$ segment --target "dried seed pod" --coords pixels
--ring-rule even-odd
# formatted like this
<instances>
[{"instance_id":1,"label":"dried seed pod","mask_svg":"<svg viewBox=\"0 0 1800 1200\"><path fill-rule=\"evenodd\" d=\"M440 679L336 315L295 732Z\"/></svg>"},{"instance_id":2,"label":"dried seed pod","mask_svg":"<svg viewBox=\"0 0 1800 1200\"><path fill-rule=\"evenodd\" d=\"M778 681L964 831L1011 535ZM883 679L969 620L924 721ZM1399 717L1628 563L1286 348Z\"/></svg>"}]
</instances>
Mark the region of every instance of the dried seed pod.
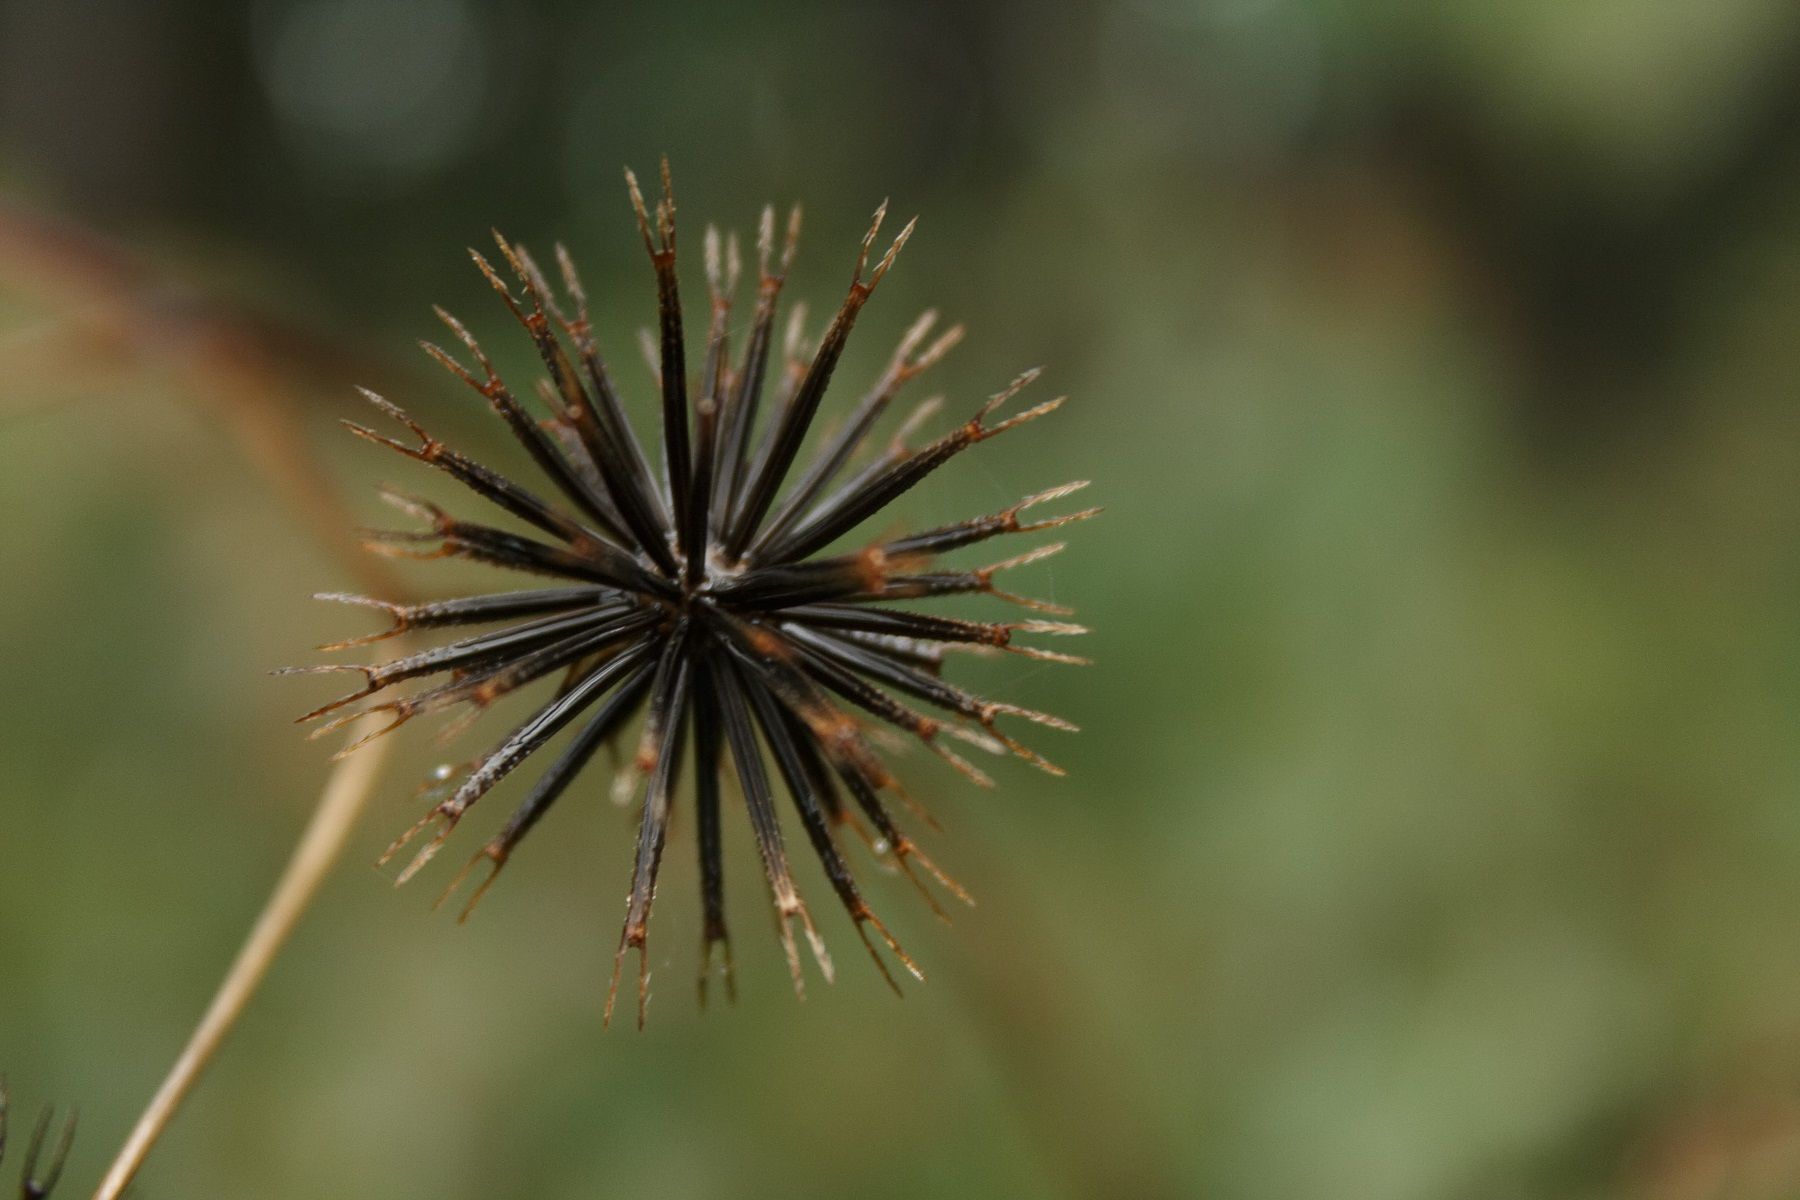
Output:
<instances>
[{"instance_id":1,"label":"dried seed pod","mask_svg":"<svg viewBox=\"0 0 1800 1200\"><path fill-rule=\"evenodd\" d=\"M431 810L389 849L389 858L435 827L398 875L402 882L424 867L475 802L568 726L576 731L504 825L453 880L443 899L485 864L464 918L528 833L595 755L644 714L635 752L617 775L625 796L642 795L635 862L606 1012L609 1020L625 957L637 951L639 1024L649 995L645 953L655 886L685 764L692 760L703 915L700 995L715 961L732 991L721 840L722 775L734 775L763 865L796 992L803 988L796 924L827 980L832 963L791 873L775 793L784 789L832 888L887 980L880 945L914 976L924 977L864 900L838 844L846 827L925 890L914 863L958 900L969 898L898 825L886 797L919 811L876 753L878 741L915 739L980 784L990 779L945 744L947 737L1061 772L998 726L1010 716L1064 730L1068 721L977 696L941 679L945 650L1006 651L1061 662L1083 662L1014 639L1084 630L1044 619L985 624L892 606L895 601L982 594L1060 616L1067 610L995 589L994 574L1054 554L1053 544L979 567L938 565L939 556L1000 535L1046 529L1094 515L1098 508L1026 522L1020 514L1085 486L1079 482L1039 493L997 513L820 556L962 451L1056 409L1061 399L1000 415L1039 372L1024 372L962 424L915 450L913 432L939 408L930 400L886 442L873 432L898 392L962 339L961 325L931 338L935 312L916 320L872 387L802 469L795 470L852 329L915 226L909 222L877 258L885 201L858 249L846 295L816 340L807 338L797 304L778 361L770 363L782 287L796 250L800 210L793 209L778 253L774 209L764 210L757 242L757 284L740 354L731 352L740 258L736 235L705 232L708 322L696 380L690 374L677 271L675 207L666 161L654 206L627 172L628 195L657 281L657 326L642 337L661 399L661 461L652 462L631 428L594 336L585 295L569 254L556 248L565 297L558 298L528 252L495 234L501 267L472 251L477 267L533 341L546 373L533 389L548 415L532 417L463 323L438 310L474 367L430 343L424 349L486 400L549 483L543 495L444 446L396 404L365 393L399 435L351 424L356 435L438 469L530 529L520 533L454 518L435 505L390 492L386 498L426 528L368 535L375 552L421 558L460 557L552 578L556 585L410 605L330 592L320 598L381 609L390 627L325 647L340 650L423 629L498 626L381 663L334 668L360 672L364 686L305 715L339 727L368 712L385 716L385 733L417 715L464 705L474 714L528 682L560 672L559 690L493 748L435 791Z\"/></svg>"},{"instance_id":2,"label":"dried seed pod","mask_svg":"<svg viewBox=\"0 0 1800 1200\"><path fill-rule=\"evenodd\" d=\"M57 1186L68 1160L77 1126L77 1113L72 1109L65 1119L53 1146L45 1158L45 1149L54 1121L55 1111L47 1106L40 1114L26 1147L21 1166L19 1194L22 1200L46 1200ZM8 1137L9 1097L5 1080L0 1077L0 1161L4 1160Z\"/></svg>"}]
</instances>

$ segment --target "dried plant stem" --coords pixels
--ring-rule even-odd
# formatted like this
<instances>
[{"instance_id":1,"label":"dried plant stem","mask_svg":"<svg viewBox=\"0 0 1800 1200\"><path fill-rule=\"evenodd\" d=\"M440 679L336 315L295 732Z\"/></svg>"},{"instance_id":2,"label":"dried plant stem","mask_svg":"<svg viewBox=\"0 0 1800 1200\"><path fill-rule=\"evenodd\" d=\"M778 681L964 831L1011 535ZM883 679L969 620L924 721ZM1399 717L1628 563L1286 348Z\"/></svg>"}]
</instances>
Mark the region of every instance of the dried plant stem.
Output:
<instances>
[{"instance_id":1,"label":"dried plant stem","mask_svg":"<svg viewBox=\"0 0 1800 1200\"><path fill-rule=\"evenodd\" d=\"M95 1200L117 1200L136 1175L148 1155L246 1007L341 852L349 832L376 785L389 750L380 740L338 763L326 784L320 802L268 901L196 1029L124 1145L95 1194Z\"/></svg>"},{"instance_id":2,"label":"dried plant stem","mask_svg":"<svg viewBox=\"0 0 1800 1200\"><path fill-rule=\"evenodd\" d=\"M138 373L174 372L184 393L212 398L248 457L322 545L362 587L390 595L405 595L389 572L349 535L350 519L316 456L308 451L295 377L341 379L352 350L299 329L224 305L88 229L0 204L0 282L22 284L58 315L7 338L9 353L36 342L80 346L82 354L60 353L50 377L79 364L89 385ZM115 1200L123 1193L238 1019L339 856L355 820L374 789L389 750L377 743L342 761L328 779L319 803L274 890L203 1017L95 1193L96 1200ZM357 375L382 374L379 364L366 364Z\"/></svg>"}]
</instances>

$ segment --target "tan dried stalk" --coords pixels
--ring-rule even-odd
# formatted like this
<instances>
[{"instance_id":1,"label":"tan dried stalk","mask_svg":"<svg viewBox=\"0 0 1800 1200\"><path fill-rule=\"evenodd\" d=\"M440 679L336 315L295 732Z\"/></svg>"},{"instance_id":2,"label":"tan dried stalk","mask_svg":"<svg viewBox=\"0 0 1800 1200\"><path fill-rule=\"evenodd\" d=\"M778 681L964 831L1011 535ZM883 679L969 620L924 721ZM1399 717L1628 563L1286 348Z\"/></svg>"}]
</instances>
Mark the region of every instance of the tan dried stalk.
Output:
<instances>
[{"instance_id":1,"label":"tan dried stalk","mask_svg":"<svg viewBox=\"0 0 1800 1200\"><path fill-rule=\"evenodd\" d=\"M80 228L0 206L0 274L24 283L58 315L29 332L35 340L46 332L102 348L97 377L113 383L133 373L176 376L187 393L208 399L224 415L248 456L312 535L358 583L394 596L403 594L384 567L359 552L346 512L307 441L290 375L344 355L298 334L202 304L168 305L173 281L159 277L120 248ZM196 1028L96 1190L95 1200L118 1200L242 1014L336 862L390 755L388 743L379 742L337 763L281 876ZM352 730L353 739L373 730L380 718L370 718L371 728Z\"/></svg>"},{"instance_id":2,"label":"tan dried stalk","mask_svg":"<svg viewBox=\"0 0 1800 1200\"><path fill-rule=\"evenodd\" d=\"M95 1200L116 1200L132 1181L147 1156L235 1024L338 858L350 831L376 785L389 753L390 742L379 741L340 761L330 775L318 805L275 888L196 1029L111 1166L95 1194ZM370 718L362 734L380 726L379 718Z\"/></svg>"}]
</instances>

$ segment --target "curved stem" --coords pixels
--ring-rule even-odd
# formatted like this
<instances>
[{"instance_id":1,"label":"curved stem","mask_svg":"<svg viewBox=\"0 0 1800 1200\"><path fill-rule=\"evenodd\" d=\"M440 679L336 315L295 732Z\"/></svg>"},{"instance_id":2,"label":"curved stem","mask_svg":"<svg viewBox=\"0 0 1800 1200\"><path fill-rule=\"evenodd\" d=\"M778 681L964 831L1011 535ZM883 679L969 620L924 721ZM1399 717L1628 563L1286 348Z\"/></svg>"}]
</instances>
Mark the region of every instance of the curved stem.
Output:
<instances>
[{"instance_id":1,"label":"curved stem","mask_svg":"<svg viewBox=\"0 0 1800 1200\"><path fill-rule=\"evenodd\" d=\"M193 1034L112 1164L93 1200L118 1200L243 1011L340 854L348 834L375 785L388 753L389 742L380 738L339 763L327 781L320 802L269 899ZM360 733L370 732L379 719L359 723Z\"/></svg>"},{"instance_id":2,"label":"curved stem","mask_svg":"<svg viewBox=\"0 0 1800 1200\"><path fill-rule=\"evenodd\" d=\"M351 362L364 378L386 375L386 368L310 331L205 298L205 289L139 260L126 248L79 226L0 203L0 274L23 282L59 316L24 335L67 336L89 350L82 366L108 373L136 370L177 371L184 393L211 398L245 452L317 540L366 590L398 599L407 595L377 560L363 554L349 531L354 525L310 445L302 415L309 408L296 389L295 378L342 377ZM95 1200L118 1200L241 1014L336 861L389 753L386 742L378 741L341 762L330 774L319 802L271 895L199 1024L95 1193ZM78 356L64 353L56 359L60 371Z\"/></svg>"}]
</instances>

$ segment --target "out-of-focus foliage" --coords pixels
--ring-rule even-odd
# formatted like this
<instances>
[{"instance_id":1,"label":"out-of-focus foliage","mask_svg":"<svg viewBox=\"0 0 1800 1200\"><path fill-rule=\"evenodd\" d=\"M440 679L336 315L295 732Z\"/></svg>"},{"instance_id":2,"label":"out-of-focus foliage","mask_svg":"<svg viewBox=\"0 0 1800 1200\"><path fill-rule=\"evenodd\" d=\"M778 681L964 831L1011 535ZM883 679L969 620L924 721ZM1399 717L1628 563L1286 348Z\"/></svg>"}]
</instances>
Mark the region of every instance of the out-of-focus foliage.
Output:
<instances>
[{"instance_id":1,"label":"out-of-focus foliage","mask_svg":"<svg viewBox=\"0 0 1800 1200\"><path fill-rule=\"evenodd\" d=\"M258 3L0 2L0 180L8 203L105 236L104 252L0 214L0 1053L23 1109L51 1094L84 1107L72 1176L96 1175L203 1005L318 790L325 756L287 723L317 698L264 674L342 630L309 592L357 586L247 446L292 436L360 517L378 480L421 484L334 429L368 381L478 452L509 454L469 396L406 353L439 301L462 313L514 371L530 355L460 252L489 229L580 253L612 356L647 410L633 342L653 303L618 169L671 154L688 246L708 219L748 229L765 198L808 206L796 295L833 302L873 205L923 214L919 232L859 327L843 380L866 378L919 309L935 304L971 334L931 382L962 406L1036 361L1069 407L951 474L921 522L1001 505L1052 479L1089 478L1108 512L1027 581L1095 625L1086 672L978 663L1010 698L1072 716L1086 732L1054 746L1068 780L1010 769L984 794L916 755L908 779L947 827L929 846L982 900L944 930L901 882L874 881L873 899L934 978L896 1003L834 925L843 978L797 1005L787 991L743 829L730 829L741 1003L695 1014L691 826L671 840L649 1032L601 1031L598 1017L631 854L629 817L592 792L568 802L464 929L365 865L415 813L410 783L447 751L414 736L339 875L146 1175L145 1196L687 1196L1781 1197L1800 1187L1800 404L1800 11L1776 0L1399 4L1383 0L1140 0L1132 4L656 5L636 16L521 0L264 0ZM451 572L425 567L409 583L448 590Z\"/></svg>"}]
</instances>

